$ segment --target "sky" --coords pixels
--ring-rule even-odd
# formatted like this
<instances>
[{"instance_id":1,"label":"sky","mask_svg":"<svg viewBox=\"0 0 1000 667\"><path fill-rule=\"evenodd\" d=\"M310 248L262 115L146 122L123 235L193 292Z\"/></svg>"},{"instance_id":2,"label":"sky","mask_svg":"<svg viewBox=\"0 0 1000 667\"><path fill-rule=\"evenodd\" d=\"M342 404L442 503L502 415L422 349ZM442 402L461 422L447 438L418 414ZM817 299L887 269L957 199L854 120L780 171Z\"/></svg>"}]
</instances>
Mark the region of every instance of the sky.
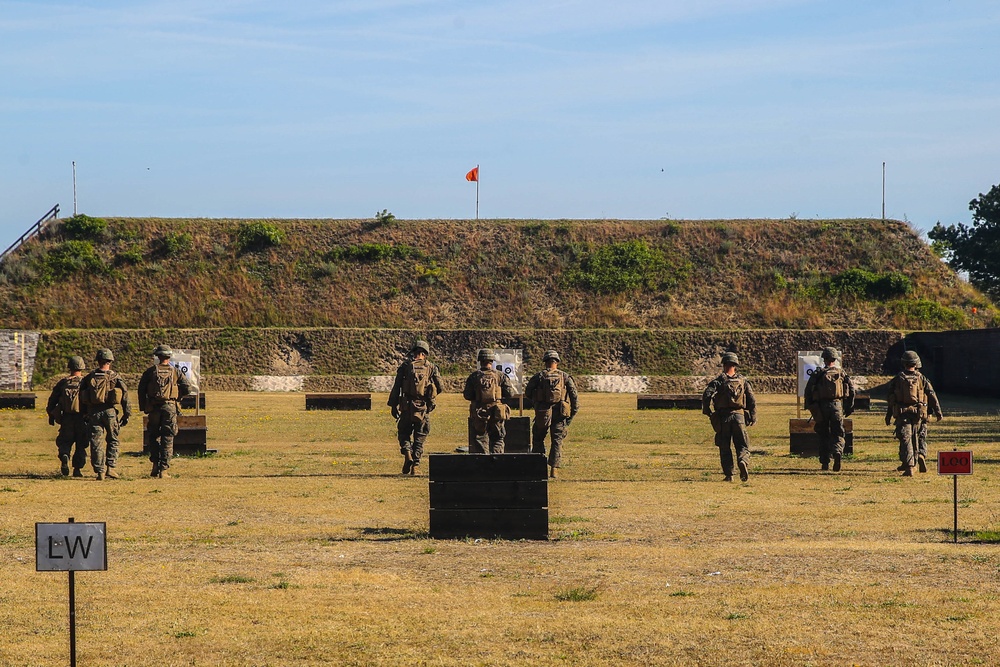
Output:
<instances>
[{"instance_id":1,"label":"sky","mask_svg":"<svg viewBox=\"0 0 1000 667\"><path fill-rule=\"evenodd\" d=\"M399 218L473 218L477 185L464 180L467 171L480 164L479 205L482 218L832 218L880 216L885 162L885 214L921 228L970 221L969 200L1000 182L1000 4L992 0L616 0L465 0L293 0L115 0L0 2L0 250L58 202L65 217L73 213L73 161L76 165L78 212L96 216L286 218L367 218L386 208Z\"/></svg>"}]
</instances>

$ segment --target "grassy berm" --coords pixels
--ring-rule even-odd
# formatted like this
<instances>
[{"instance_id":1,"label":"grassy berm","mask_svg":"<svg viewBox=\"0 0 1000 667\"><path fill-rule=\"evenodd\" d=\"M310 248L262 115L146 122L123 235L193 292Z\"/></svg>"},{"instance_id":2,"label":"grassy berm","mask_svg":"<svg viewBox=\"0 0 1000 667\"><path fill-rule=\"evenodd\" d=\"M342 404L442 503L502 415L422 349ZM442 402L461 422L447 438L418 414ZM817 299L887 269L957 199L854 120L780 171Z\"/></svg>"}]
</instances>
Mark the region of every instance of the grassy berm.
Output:
<instances>
[{"instance_id":1,"label":"grassy berm","mask_svg":"<svg viewBox=\"0 0 1000 667\"><path fill-rule=\"evenodd\" d=\"M707 420L691 411L636 411L634 395L587 395L569 438L562 478L550 484L550 541L429 540L427 477L403 478L387 409L354 413L305 412L303 395L211 394L208 415L213 457L175 460L171 479L151 480L139 450L138 421L125 429L122 481L59 478L51 429L41 411L0 413L0 663L6 667L62 666L68 662L67 576L33 571L35 521L107 521L110 570L76 576L80 665L963 665L996 664L995 640L1000 630L1000 553L997 549L1000 431L995 405L945 397L946 420L931 426L931 450L968 446L976 452L975 475L959 480L961 538L952 544L952 479L929 472L906 480L897 476L895 444L877 412L856 415L857 453L839 474L820 472L817 461L788 456L787 419L796 413L792 396L764 396L760 424L752 429L753 466L749 483L723 483ZM449 452L464 441L466 407L458 396L446 395L433 418L430 451Z\"/></svg>"},{"instance_id":2,"label":"grassy berm","mask_svg":"<svg viewBox=\"0 0 1000 667\"><path fill-rule=\"evenodd\" d=\"M8 328L68 328L333 327L439 329L539 328L545 329L636 328L946 329L989 325L997 316L989 301L944 265L906 222L879 220L573 221L451 220L286 220L104 219L79 216L54 224L42 238L31 240L0 265L0 318ZM973 322L968 316L974 306L980 311Z\"/></svg>"}]
</instances>

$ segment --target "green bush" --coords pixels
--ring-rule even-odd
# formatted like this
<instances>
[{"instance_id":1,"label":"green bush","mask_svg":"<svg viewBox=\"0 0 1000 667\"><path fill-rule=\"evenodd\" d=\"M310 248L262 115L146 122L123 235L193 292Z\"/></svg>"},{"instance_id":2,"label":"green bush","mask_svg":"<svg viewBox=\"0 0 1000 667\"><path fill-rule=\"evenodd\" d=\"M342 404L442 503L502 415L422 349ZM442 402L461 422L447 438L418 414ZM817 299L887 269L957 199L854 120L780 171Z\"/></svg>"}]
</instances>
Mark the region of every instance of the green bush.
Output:
<instances>
[{"instance_id":1,"label":"green bush","mask_svg":"<svg viewBox=\"0 0 1000 667\"><path fill-rule=\"evenodd\" d=\"M380 212L376 212L374 216L375 221L380 225L387 225L395 222L396 218L388 209L384 209Z\"/></svg>"},{"instance_id":2,"label":"green bush","mask_svg":"<svg viewBox=\"0 0 1000 667\"><path fill-rule=\"evenodd\" d=\"M583 259L580 271L577 276L577 282L586 288L601 293L619 293L640 288L648 284L664 266L665 262L661 252L651 247L643 240L631 240L602 246L590 253Z\"/></svg>"},{"instance_id":3,"label":"green bush","mask_svg":"<svg viewBox=\"0 0 1000 667\"><path fill-rule=\"evenodd\" d=\"M937 302L926 299L918 299L914 300L902 300L896 301L891 304L895 316L905 319L908 324L919 324L929 327L935 327L943 329L960 329L968 326L966 315L961 310L944 306Z\"/></svg>"},{"instance_id":4,"label":"green bush","mask_svg":"<svg viewBox=\"0 0 1000 667\"><path fill-rule=\"evenodd\" d=\"M262 221L240 222L236 232L236 242L238 250L242 253L262 250L281 245L284 241L284 232L275 225Z\"/></svg>"},{"instance_id":5,"label":"green bush","mask_svg":"<svg viewBox=\"0 0 1000 667\"><path fill-rule=\"evenodd\" d=\"M83 214L79 214L66 220L63 224L63 231L66 236L71 239L82 240L100 240L108 225L105 219L95 218Z\"/></svg>"},{"instance_id":6,"label":"green bush","mask_svg":"<svg viewBox=\"0 0 1000 667\"><path fill-rule=\"evenodd\" d=\"M135 245L119 253L116 257L115 262L120 265L124 264L137 265L141 264L144 258L142 250L139 246Z\"/></svg>"},{"instance_id":7,"label":"green bush","mask_svg":"<svg viewBox=\"0 0 1000 667\"><path fill-rule=\"evenodd\" d=\"M161 237L159 241L160 247L164 255L169 256L176 256L188 251L193 247L193 240L191 234L187 233L168 232Z\"/></svg>"},{"instance_id":8,"label":"green bush","mask_svg":"<svg viewBox=\"0 0 1000 667\"><path fill-rule=\"evenodd\" d=\"M325 255L326 259L332 261L340 260L366 262L376 262L394 259L401 259L420 256L420 252L416 249L405 244L395 245L383 243L365 243L356 245L334 248Z\"/></svg>"},{"instance_id":9,"label":"green bush","mask_svg":"<svg viewBox=\"0 0 1000 667\"><path fill-rule=\"evenodd\" d=\"M886 300L907 295L913 290L913 284L909 277L899 272L874 273L863 269L856 268L847 270L829 279L827 287L830 294L834 296L849 296L861 299L869 299Z\"/></svg>"},{"instance_id":10,"label":"green bush","mask_svg":"<svg viewBox=\"0 0 1000 667\"><path fill-rule=\"evenodd\" d=\"M63 279L73 274L84 270L99 274L107 273L107 267L98 255L94 246L90 241L80 240L69 240L61 244L46 254L41 256L39 262L39 270L40 278L45 282Z\"/></svg>"}]
</instances>

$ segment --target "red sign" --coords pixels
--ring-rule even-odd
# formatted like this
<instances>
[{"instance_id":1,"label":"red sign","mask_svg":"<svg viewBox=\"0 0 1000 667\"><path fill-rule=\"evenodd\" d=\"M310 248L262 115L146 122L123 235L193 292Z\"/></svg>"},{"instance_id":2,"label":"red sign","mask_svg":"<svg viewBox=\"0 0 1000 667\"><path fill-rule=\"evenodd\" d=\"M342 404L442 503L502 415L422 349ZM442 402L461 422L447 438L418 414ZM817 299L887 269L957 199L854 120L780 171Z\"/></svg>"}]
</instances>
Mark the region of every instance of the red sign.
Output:
<instances>
[{"instance_id":1,"label":"red sign","mask_svg":"<svg viewBox=\"0 0 1000 667\"><path fill-rule=\"evenodd\" d=\"M973 467L973 451L939 451L938 456L938 474L945 475L971 475Z\"/></svg>"}]
</instances>

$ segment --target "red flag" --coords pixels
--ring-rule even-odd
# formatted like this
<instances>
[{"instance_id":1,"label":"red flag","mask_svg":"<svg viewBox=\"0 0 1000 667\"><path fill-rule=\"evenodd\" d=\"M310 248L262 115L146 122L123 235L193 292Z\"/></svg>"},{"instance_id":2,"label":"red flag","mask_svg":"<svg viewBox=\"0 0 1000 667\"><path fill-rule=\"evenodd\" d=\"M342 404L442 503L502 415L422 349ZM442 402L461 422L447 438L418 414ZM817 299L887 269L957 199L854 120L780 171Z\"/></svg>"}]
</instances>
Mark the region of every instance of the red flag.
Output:
<instances>
[{"instance_id":1,"label":"red flag","mask_svg":"<svg viewBox=\"0 0 1000 667\"><path fill-rule=\"evenodd\" d=\"M470 170L466 175L466 180L472 182L478 182L479 178L479 168L478 166Z\"/></svg>"}]
</instances>

